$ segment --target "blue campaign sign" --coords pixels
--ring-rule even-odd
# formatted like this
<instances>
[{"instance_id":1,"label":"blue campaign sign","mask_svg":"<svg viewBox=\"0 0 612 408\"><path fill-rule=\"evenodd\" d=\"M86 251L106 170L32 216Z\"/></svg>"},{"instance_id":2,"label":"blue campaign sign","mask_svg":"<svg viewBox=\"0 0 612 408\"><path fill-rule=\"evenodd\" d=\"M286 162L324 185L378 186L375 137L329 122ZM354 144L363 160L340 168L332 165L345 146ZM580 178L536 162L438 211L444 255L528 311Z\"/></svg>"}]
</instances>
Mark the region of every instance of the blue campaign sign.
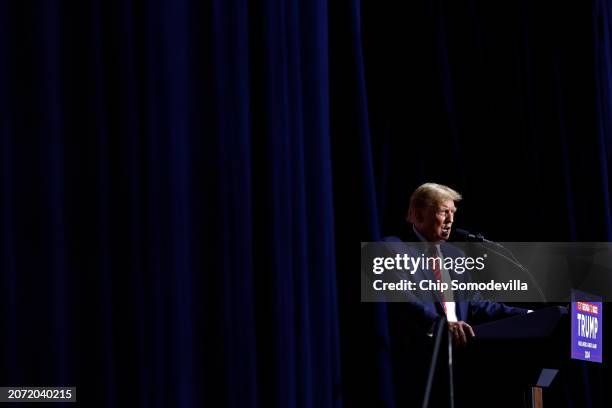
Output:
<instances>
[{"instance_id":1,"label":"blue campaign sign","mask_svg":"<svg viewBox=\"0 0 612 408\"><path fill-rule=\"evenodd\" d=\"M572 294L571 313L571 358L588 361L602 362L603 309L601 299L599 297L575 290Z\"/></svg>"}]
</instances>

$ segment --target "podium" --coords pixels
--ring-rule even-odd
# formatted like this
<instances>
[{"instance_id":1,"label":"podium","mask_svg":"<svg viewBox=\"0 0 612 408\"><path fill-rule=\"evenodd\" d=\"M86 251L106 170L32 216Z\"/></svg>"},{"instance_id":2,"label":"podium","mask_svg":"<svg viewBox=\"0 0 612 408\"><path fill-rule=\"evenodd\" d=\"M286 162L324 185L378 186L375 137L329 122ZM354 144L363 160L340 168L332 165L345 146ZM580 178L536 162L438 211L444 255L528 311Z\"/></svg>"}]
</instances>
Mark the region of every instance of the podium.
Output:
<instances>
[{"instance_id":1,"label":"podium","mask_svg":"<svg viewBox=\"0 0 612 408\"><path fill-rule=\"evenodd\" d=\"M463 392L463 396L459 396L459 400L470 401L470 406L506 406L511 407L522 406L538 408L543 406L543 389L550 386L559 370L569 359L569 321L567 307L555 306L535 311L531 313L512 317L474 326L475 338L466 348L455 351L454 356L457 383L465 383L456 388L458 392Z\"/></svg>"}]
</instances>

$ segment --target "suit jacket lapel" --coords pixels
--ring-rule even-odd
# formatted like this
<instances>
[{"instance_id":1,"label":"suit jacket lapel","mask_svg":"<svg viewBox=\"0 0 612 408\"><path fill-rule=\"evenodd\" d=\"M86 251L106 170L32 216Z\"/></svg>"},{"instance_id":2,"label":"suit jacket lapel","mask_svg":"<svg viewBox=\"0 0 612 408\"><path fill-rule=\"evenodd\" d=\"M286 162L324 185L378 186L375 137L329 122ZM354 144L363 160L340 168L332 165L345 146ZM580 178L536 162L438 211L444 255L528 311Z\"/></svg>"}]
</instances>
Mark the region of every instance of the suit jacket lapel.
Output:
<instances>
[{"instance_id":1,"label":"suit jacket lapel","mask_svg":"<svg viewBox=\"0 0 612 408\"><path fill-rule=\"evenodd\" d=\"M412 243L411 248L412 256L420 257L422 253L425 257L429 256L427 250L430 243L422 242L418 236L414 232L411 224L405 224L407 225L400 235L401 240L405 242ZM442 304L442 299L439 291L432 291L436 300L434 303L435 307L439 314L445 315L444 307ZM422 278L433 282L436 280L432 269L420 268L420 273L422 274Z\"/></svg>"}]
</instances>

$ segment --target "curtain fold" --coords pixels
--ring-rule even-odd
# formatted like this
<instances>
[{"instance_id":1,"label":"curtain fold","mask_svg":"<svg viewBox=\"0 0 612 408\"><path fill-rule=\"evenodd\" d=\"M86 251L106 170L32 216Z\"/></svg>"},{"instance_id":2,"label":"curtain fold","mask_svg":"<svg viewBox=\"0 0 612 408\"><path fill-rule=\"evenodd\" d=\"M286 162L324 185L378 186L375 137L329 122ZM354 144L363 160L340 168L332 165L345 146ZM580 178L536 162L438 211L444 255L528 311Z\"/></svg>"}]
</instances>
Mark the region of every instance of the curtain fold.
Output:
<instances>
[{"instance_id":1,"label":"curtain fold","mask_svg":"<svg viewBox=\"0 0 612 408\"><path fill-rule=\"evenodd\" d=\"M89 406L160 406L306 407L341 406L339 328L335 266L334 201L329 103L329 63L327 2L294 0L254 3L243 1L93 1L87 2L46 2L40 7L2 3L2 91L2 247L4 355L1 377L4 384L62 384L78 386L80 403ZM23 319L37 319L44 324L27 325ZM29 355L19 364L14 355ZM41 355L40 347L54 351Z\"/></svg>"}]
</instances>

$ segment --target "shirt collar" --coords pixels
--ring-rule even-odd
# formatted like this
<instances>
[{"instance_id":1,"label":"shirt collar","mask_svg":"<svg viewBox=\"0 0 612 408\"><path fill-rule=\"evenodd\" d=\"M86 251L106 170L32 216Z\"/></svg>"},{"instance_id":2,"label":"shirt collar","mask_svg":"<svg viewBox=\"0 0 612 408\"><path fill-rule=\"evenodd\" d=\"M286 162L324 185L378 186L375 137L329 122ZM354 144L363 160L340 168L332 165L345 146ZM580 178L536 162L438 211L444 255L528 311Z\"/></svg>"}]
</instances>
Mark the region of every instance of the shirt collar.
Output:
<instances>
[{"instance_id":1,"label":"shirt collar","mask_svg":"<svg viewBox=\"0 0 612 408\"><path fill-rule=\"evenodd\" d=\"M431 243L424 238L418 231L415 227L416 226L412 225L412 228L417 237L423 242L433 246L439 251L440 249L440 242L435 243Z\"/></svg>"}]
</instances>

